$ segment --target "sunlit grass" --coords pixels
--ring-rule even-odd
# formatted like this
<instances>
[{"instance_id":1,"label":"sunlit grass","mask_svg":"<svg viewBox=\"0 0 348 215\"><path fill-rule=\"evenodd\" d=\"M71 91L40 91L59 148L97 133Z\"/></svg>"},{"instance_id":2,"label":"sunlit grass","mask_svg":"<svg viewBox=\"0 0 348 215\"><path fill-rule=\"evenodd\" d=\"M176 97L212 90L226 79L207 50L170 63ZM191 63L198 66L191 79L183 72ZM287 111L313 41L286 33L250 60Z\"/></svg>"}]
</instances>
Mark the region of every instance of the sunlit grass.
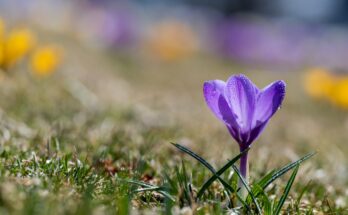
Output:
<instances>
[{"instance_id":1,"label":"sunlit grass","mask_svg":"<svg viewBox=\"0 0 348 215\"><path fill-rule=\"evenodd\" d=\"M132 66L127 66L120 58L114 57L109 65L115 72L99 70L86 60L86 64L77 67L73 58L63 66L61 75L43 80L33 79L24 68L18 68L13 75L2 80L0 95L0 145L0 214L123 214L148 211L153 214L173 212L177 213L218 214L239 210L236 194L229 195L223 185L217 181L217 175L233 189L238 190L238 176L231 166L223 168L224 164L232 160L239 152L221 124L216 123L205 106L201 90L203 81L216 77L226 78L232 72L240 73L244 69L223 61L202 56L170 66L159 62L136 61L132 58L127 59ZM278 211L279 201L283 204L281 208L282 213L299 214L346 214L347 186L345 173L347 161L345 155L348 151L345 134L346 126L341 124L347 113L309 99L302 91L298 73L280 73L249 71L249 75L260 85L279 78L285 79L288 84L288 96L283 107L250 153L251 165L250 188L263 211ZM269 181L279 169L313 151L319 151L314 157L301 164L294 179L294 168L276 180ZM169 142L177 142L199 154L213 167L216 174L174 147ZM121 101L113 98L124 95L115 88L108 88L106 84L110 82L128 93L129 99ZM255 202L250 198L246 198L246 211L256 211ZM97 63L109 63L99 59L108 56L92 56ZM73 50L75 56L84 57L78 50ZM77 72L72 74L69 65L75 66ZM125 80L125 85L118 85L120 80ZM213 178L209 185L204 185Z\"/></svg>"}]
</instances>

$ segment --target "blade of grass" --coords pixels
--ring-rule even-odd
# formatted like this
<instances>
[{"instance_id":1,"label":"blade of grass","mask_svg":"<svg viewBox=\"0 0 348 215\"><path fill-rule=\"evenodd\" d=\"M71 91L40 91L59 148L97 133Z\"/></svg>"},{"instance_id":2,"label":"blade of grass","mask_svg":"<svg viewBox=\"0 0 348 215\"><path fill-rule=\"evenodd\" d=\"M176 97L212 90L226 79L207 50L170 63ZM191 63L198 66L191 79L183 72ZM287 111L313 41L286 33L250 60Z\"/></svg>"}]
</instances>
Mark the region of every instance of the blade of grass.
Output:
<instances>
[{"instance_id":1,"label":"blade of grass","mask_svg":"<svg viewBox=\"0 0 348 215\"><path fill-rule=\"evenodd\" d=\"M139 181L131 179L118 179L119 181L133 184L140 186L151 188L155 186L154 185L148 184L141 181Z\"/></svg>"},{"instance_id":2,"label":"blade of grass","mask_svg":"<svg viewBox=\"0 0 348 215\"><path fill-rule=\"evenodd\" d=\"M173 202L175 202L175 198L170 194L167 192L166 192L164 187L150 187L146 188L142 188L132 191L136 193L141 192L152 192L156 191L160 193L164 196L171 200Z\"/></svg>"},{"instance_id":3,"label":"blade of grass","mask_svg":"<svg viewBox=\"0 0 348 215\"><path fill-rule=\"evenodd\" d=\"M241 203L249 210L251 209L233 188L220 177L221 176L216 175L216 170L206 161L198 155L185 147L180 145L176 143L170 143L174 146L183 152L187 153L189 155L194 158L211 171L217 178L224 187L229 193L236 193L236 196Z\"/></svg>"},{"instance_id":4,"label":"blade of grass","mask_svg":"<svg viewBox=\"0 0 348 215\"><path fill-rule=\"evenodd\" d=\"M150 187L148 188L142 188L132 191L135 192L139 192L154 191L161 191L162 188L160 187Z\"/></svg>"},{"instance_id":5,"label":"blade of grass","mask_svg":"<svg viewBox=\"0 0 348 215\"><path fill-rule=\"evenodd\" d=\"M271 171L261 178L256 184L257 184L261 187L262 187L275 175L276 171L277 170L273 170Z\"/></svg>"},{"instance_id":6,"label":"blade of grass","mask_svg":"<svg viewBox=\"0 0 348 215\"><path fill-rule=\"evenodd\" d=\"M255 182L252 188L252 191L257 198L264 190L263 185L267 183L267 181L271 179L276 171L274 170L272 170L263 177L256 183ZM251 197L249 196L248 195L246 202L249 203L252 201Z\"/></svg>"},{"instance_id":7,"label":"blade of grass","mask_svg":"<svg viewBox=\"0 0 348 215\"><path fill-rule=\"evenodd\" d=\"M169 173L164 172L164 175L165 179L167 182L170 188L169 189L173 192L177 193L178 191L178 187L176 183L172 180L168 174Z\"/></svg>"},{"instance_id":8,"label":"blade of grass","mask_svg":"<svg viewBox=\"0 0 348 215\"><path fill-rule=\"evenodd\" d=\"M238 169L235 165L232 165L232 167L235 171L245 187L252 199L255 205L257 210L257 214L261 214L261 209L254 195L251 191L251 189L243 177Z\"/></svg>"},{"instance_id":9,"label":"blade of grass","mask_svg":"<svg viewBox=\"0 0 348 215\"><path fill-rule=\"evenodd\" d=\"M134 184L136 185L145 187L146 188L136 190L132 192L152 191L156 191L160 193L164 196L171 200L171 201L175 202L175 198L171 195L165 191L163 189L165 188L149 184L143 182L130 179L121 179L119 180L128 183Z\"/></svg>"},{"instance_id":10,"label":"blade of grass","mask_svg":"<svg viewBox=\"0 0 348 215\"><path fill-rule=\"evenodd\" d=\"M263 210L264 215L272 215L272 204L269 198L261 187L256 184L257 185L253 185L259 190L260 190L261 194L261 198L263 206L264 212Z\"/></svg>"},{"instance_id":11,"label":"blade of grass","mask_svg":"<svg viewBox=\"0 0 348 215\"><path fill-rule=\"evenodd\" d=\"M296 209L298 212L299 213L300 213L299 208L300 203L302 198L305 193L309 188L311 184L312 181L310 180L302 190L301 192L296 200L295 205Z\"/></svg>"},{"instance_id":12,"label":"blade of grass","mask_svg":"<svg viewBox=\"0 0 348 215\"><path fill-rule=\"evenodd\" d=\"M185 147L180 145L176 143L170 143L180 150L188 154L192 157L199 161L201 163L205 166L211 171L215 173L216 172L214 168L205 160L195 153Z\"/></svg>"},{"instance_id":13,"label":"blade of grass","mask_svg":"<svg viewBox=\"0 0 348 215\"><path fill-rule=\"evenodd\" d=\"M240 157L248 151L249 151L250 148L248 148L246 149L231 160L220 169L210 178L207 180L199 191L197 195L198 200L204 193L207 188L219 177L216 177L221 175L237 161L241 158Z\"/></svg>"},{"instance_id":14,"label":"blade of grass","mask_svg":"<svg viewBox=\"0 0 348 215\"><path fill-rule=\"evenodd\" d=\"M274 214L278 215L280 213L281 209L283 206L291 188L295 179L299 168L299 163L295 168L286 186L284 190L284 192L280 200L275 209Z\"/></svg>"},{"instance_id":15,"label":"blade of grass","mask_svg":"<svg viewBox=\"0 0 348 215\"><path fill-rule=\"evenodd\" d=\"M174 197L168 193L162 190L157 191L162 194L162 195L166 197L173 202L176 202Z\"/></svg>"},{"instance_id":16,"label":"blade of grass","mask_svg":"<svg viewBox=\"0 0 348 215\"><path fill-rule=\"evenodd\" d=\"M177 171L177 175L180 176L179 181L181 181L181 185L183 186L184 190L184 194L186 199L189 203L189 205L192 205L193 201L192 203L192 199L191 195L192 197L190 190L188 186L189 182L187 176L187 174L184 162L183 161L182 159L182 165L181 172L182 170L181 174L178 169Z\"/></svg>"},{"instance_id":17,"label":"blade of grass","mask_svg":"<svg viewBox=\"0 0 348 215\"><path fill-rule=\"evenodd\" d=\"M285 166L280 169L279 170L272 173L272 177L270 177L270 174L268 174L257 183L258 184L264 189L268 187L271 183L298 165L307 160L316 154L316 152L313 152L306 155L300 159ZM265 180L266 177L269 180Z\"/></svg>"},{"instance_id":18,"label":"blade of grass","mask_svg":"<svg viewBox=\"0 0 348 215\"><path fill-rule=\"evenodd\" d=\"M309 188L310 186L312 181L310 180L302 190L300 194L296 200L297 203L295 204L299 204L304 194Z\"/></svg>"}]
</instances>

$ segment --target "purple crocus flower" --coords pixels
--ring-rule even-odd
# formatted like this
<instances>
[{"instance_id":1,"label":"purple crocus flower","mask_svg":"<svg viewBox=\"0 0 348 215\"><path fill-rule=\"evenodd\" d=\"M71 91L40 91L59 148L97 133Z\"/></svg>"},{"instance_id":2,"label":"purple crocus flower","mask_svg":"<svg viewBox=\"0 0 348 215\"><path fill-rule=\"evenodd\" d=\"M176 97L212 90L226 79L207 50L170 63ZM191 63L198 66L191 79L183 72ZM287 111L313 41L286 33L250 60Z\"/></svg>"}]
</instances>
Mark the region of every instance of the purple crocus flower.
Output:
<instances>
[{"instance_id":1,"label":"purple crocus flower","mask_svg":"<svg viewBox=\"0 0 348 215\"><path fill-rule=\"evenodd\" d=\"M256 86L245 76L240 74L231 76L226 82L218 80L205 81L203 89L205 99L208 106L218 119L220 119L226 126L231 135L238 143L241 151L243 151L250 146L263 130L269 120L280 107L285 95L285 87L286 85L284 81L276 81L261 90ZM247 152L241 157L240 164L240 170L242 175L247 179L248 175L248 171Z\"/></svg>"}]
</instances>

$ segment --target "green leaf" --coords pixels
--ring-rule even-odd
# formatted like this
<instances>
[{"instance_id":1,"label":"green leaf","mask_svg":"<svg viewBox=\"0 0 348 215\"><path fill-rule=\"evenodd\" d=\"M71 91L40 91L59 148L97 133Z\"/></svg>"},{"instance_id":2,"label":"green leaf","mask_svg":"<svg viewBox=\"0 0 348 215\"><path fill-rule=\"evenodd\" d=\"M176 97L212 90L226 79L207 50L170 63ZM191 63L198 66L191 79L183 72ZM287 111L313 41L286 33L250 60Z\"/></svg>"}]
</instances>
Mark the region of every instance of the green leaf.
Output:
<instances>
[{"instance_id":1,"label":"green leaf","mask_svg":"<svg viewBox=\"0 0 348 215\"><path fill-rule=\"evenodd\" d=\"M259 200L261 199L262 202L260 203L264 206L262 208L264 209L263 214L266 215L272 215L272 204L269 198L261 187L257 184L255 184L253 188L254 188L260 192L260 195Z\"/></svg>"},{"instance_id":2,"label":"green leaf","mask_svg":"<svg viewBox=\"0 0 348 215\"><path fill-rule=\"evenodd\" d=\"M241 158L240 157L248 151L249 151L250 148L248 148L246 149L235 157L230 161L226 164L220 169L210 178L207 180L199 191L197 195L198 200L204 193L207 188L219 177L216 177L221 175L237 161Z\"/></svg>"},{"instance_id":3,"label":"green leaf","mask_svg":"<svg viewBox=\"0 0 348 215\"><path fill-rule=\"evenodd\" d=\"M192 157L199 161L201 163L205 166L211 171L215 173L215 169L205 160L195 153L185 147L175 143L170 143L173 145L177 148L183 152L187 153L188 154Z\"/></svg>"},{"instance_id":4,"label":"green leaf","mask_svg":"<svg viewBox=\"0 0 348 215\"><path fill-rule=\"evenodd\" d=\"M266 181L268 181L272 178L276 171L274 170L272 170L256 183L255 182L252 188L252 191L257 198L264 190L263 186L268 182ZM248 203L250 203L252 200L250 196L249 195L246 201Z\"/></svg>"},{"instance_id":5,"label":"green leaf","mask_svg":"<svg viewBox=\"0 0 348 215\"><path fill-rule=\"evenodd\" d=\"M302 198L304 194L309 188L312 181L310 180L302 190L297 199L296 200L295 205L297 209L297 210L299 214L299 206Z\"/></svg>"},{"instance_id":6,"label":"green leaf","mask_svg":"<svg viewBox=\"0 0 348 215\"><path fill-rule=\"evenodd\" d=\"M261 187L265 187L263 186L268 183L268 182L275 174L276 170L273 170L271 171L261 178L256 184L257 184Z\"/></svg>"},{"instance_id":7,"label":"green leaf","mask_svg":"<svg viewBox=\"0 0 348 215\"><path fill-rule=\"evenodd\" d=\"M187 153L189 155L194 158L211 171L217 178L224 187L228 193L236 193L236 196L241 203L249 210L250 210L250 208L246 203L239 195L234 189L233 187L232 187L227 183L219 176L216 174L216 170L214 169L212 165L211 165L205 160L198 155L187 148L176 143L170 143L174 146L183 152Z\"/></svg>"},{"instance_id":8,"label":"green leaf","mask_svg":"<svg viewBox=\"0 0 348 215\"><path fill-rule=\"evenodd\" d=\"M184 193L186 200L190 203L188 204L192 205L192 196L188 185L189 183L189 179L188 181L186 169L183 160L182 162L182 170L181 174L178 168L177 170L177 174L179 182L183 188L184 189Z\"/></svg>"},{"instance_id":9,"label":"green leaf","mask_svg":"<svg viewBox=\"0 0 348 215\"><path fill-rule=\"evenodd\" d=\"M162 188L160 187L149 187L145 188L140 188L136 190L132 191L135 192L140 192L155 191L161 191Z\"/></svg>"},{"instance_id":10,"label":"green leaf","mask_svg":"<svg viewBox=\"0 0 348 215\"><path fill-rule=\"evenodd\" d=\"M167 192L166 193L165 188L149 184L143 182L130 179L118 179L121 181L133 184L144 187L146 188L138 189L132 192L139 192L152 191L156 191L160 193L164 196L171 200L171 201L175 202L175 198Z\"/></svg>"},{"instance_id":11,"label":"green leaf","mask_svg":"<svg viewBox=\"0 0 348 215\"><path fill-rule=\"evenodd\" d=\"M299 168L299 164L297 164L288 182L286 186L283 194L280 200L275 209L274 214L278 215L280 213L281 209L283 206L291 188L295 179Z\"/></svg>"},{"instance_id":12,"label":"green leaf","mask_svg":"<svg viewBox=\"0 0 348 215\"><path fill-rule=\"evenodd\" d=\"M164 172L164 176L166 181L170 188L169 189L173 192L179 193L178 192L178 188L177 183L176 183L172 180L168 174L169 173Z\"/></svg>"},{"instance_id":13,"label":"green leaf","mask_svg":"<svg viewBox=\"0 0 348 215\"><path fill-rule=\"evenodd\" d=\"M310 180L302 190L296 201L296 204L299 204L304 194L309 188L312 181Z\"/></svg>"},{"instance_id":14,"label":"green leaf","mask_svg":"<svg viewBox=\"0 0 348 215\"><path fill-rule=\"evenodd\" d=\"M285 166L277 171L273 171L261 179L257 184L258 184L264 189L268 187L271 183L298 165L307 160L316 154L316 152L313 152L306 155L300 159L296 161Z\"/></svg>"},{"instance_id":15,"label":"green leaf","mask_svg":"<svg viewBox=\"0 0 348 215\"><path fill-rule=\"evenodd\" d=\"M133 184L140 186L146 187L150 188L155 186L154 185L148 184L141 181L139 181L131 179L118 179L119 181L124 182L130 183Z\"/></svg>"},{"instance_id":16,"label":"green leaf","mask_svg":"<svg viewBox=\"0 0 348 215\"><path fill-rule=\"evenodd\" d=\"M245 180L236 166L232 165L233 168L237 174L243 184L251 197L255 205L257 210L257 214L261 214L261 209L254 195L251 191L251 189L248 184Z\"/></svg>"}]
</instances>

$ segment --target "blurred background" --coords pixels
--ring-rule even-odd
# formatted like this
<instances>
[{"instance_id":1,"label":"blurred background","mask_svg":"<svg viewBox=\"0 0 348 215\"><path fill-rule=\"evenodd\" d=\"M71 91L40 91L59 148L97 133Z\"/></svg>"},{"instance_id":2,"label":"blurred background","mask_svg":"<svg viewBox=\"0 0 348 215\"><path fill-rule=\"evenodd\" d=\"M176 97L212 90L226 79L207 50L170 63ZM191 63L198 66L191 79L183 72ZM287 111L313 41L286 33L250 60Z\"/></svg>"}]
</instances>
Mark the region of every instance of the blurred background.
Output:
<instances>
[{"instance_id":1,"label":"blurred background","mask_svg":"<svg viewBox=\"0 0 348 215\"><path fill-rule=\"evenodd\" d=\"M346 204L347 191L348 115L348 2L343 0L184 0L114 0L63 0L59 1L49 0L0 0L0 21L1 109L31 127L52 133L51 123L57 121L71 108L75 113L112 107L132 109L141 123L148 127L163 128L178 127L180 131L175 137L164 137L158 142L160 146L149 153L160 154L170 140L177 141L194 149L217 163L224 161L239 151L222 124L218 122L206 107L202 93L202 85L205 80L218 79L226 80L232 74L245 73L261 88L275 80L282 79L287 82L287 95L283 106L256 143L251 160L261 160L252 164L255 169L262 165L278 166L278 161L295 160L305 153L316 151L320 152L302 173L302 177L334 184L327 192L337 192L345 198L336 204ZM78 102L78 106L67 104L72 98ZM203 146L211 147L210 151L205 151ZM56 100L50 105L46 105L51 100ZM29 110L31 115L24 118Z\"/></svg>"},{"instance_id":2,"label":"blurred background","mask_svg":"<svg viewBox=\"0 0 348 215\"><path fill-rule=\"evenodd\" d=\"M26 26L50 33L67 36L88 47L133 55L145 54L168 61L186 58L194 54L207 53L248 65L253 65L286 68L309 66L323 66L335 69L343 69L347 67L345 52L347 46L346 31L346 26L348 19L345 13L348 8L348 3L342 0L309 0L305 2L284 0L279 1L237 0L232 1L220 0L214 2L189 0L185 1L158 1L154 0L110 1L105 0L101 1L86 0L70 1L47 1L35 0L30 2L18 0L10 1L1 0L1 14L9 28Z\"/></svg>"}]
</instances>

